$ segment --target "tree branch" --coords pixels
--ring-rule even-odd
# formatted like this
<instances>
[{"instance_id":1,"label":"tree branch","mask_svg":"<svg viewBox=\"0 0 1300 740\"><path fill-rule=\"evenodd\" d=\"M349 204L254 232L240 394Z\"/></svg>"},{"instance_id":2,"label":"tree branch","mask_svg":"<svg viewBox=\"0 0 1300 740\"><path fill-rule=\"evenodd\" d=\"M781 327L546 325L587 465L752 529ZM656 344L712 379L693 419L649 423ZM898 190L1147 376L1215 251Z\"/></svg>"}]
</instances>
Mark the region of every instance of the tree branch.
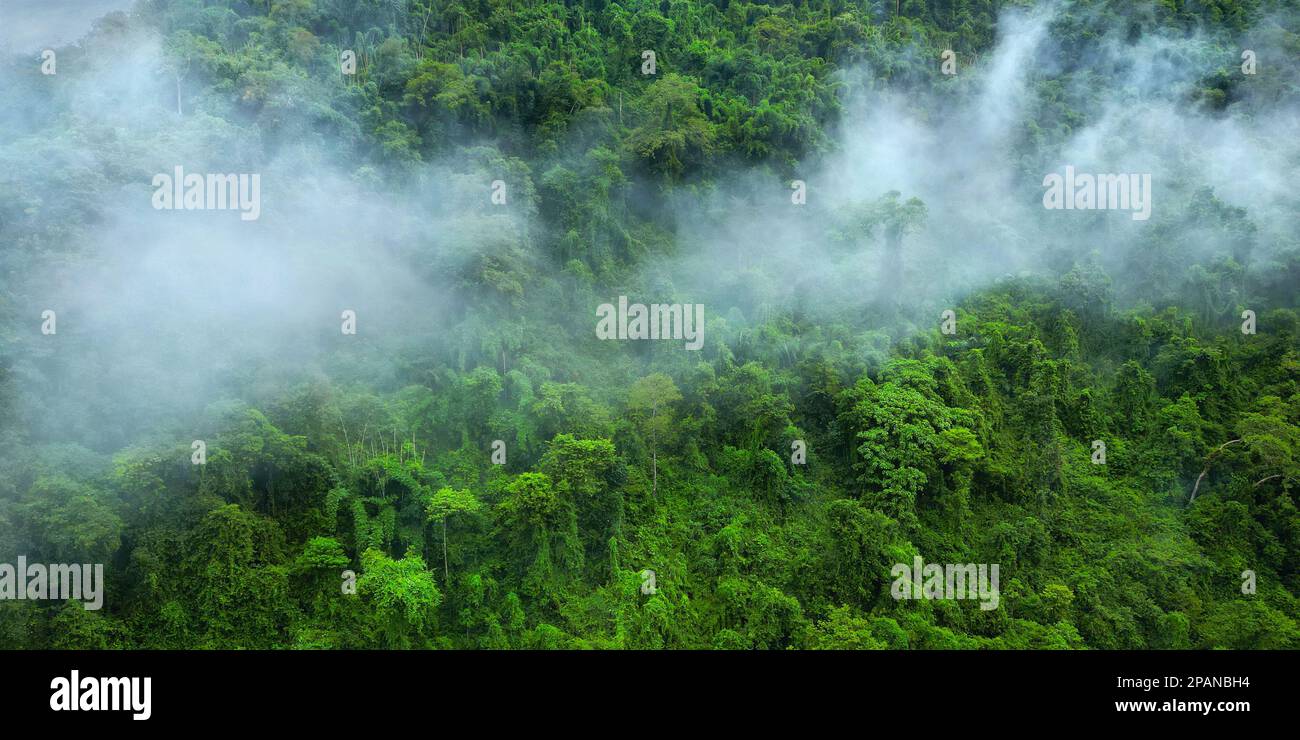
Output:
<instances>
[{"instance_id":1,"label":"tree branch","mask_svg":"<svg viewBox=\"0 0 1300 740\"><path fill-rule=\"evenodd\" d=\"M1239 438L1228 441L1222 445L1207 457L1205 465L1202 471L1198 477L1190 496L1188 504L1194 502L1197 492L1202 481L1207 474L1214 458L1225 448L1233 444L1243 441Z\"/></svg>"}]
</instances>

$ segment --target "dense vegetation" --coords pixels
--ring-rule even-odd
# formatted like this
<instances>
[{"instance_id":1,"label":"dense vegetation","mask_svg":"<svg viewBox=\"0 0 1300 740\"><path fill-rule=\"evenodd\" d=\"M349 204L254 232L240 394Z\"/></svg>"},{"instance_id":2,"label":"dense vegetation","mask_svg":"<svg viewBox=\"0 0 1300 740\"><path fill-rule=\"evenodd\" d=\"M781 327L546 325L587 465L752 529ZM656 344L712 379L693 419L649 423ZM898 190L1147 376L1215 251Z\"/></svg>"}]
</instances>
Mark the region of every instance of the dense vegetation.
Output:
<instances>
[{"instance_id":1,"label":"dense vegetation","mask_svg":"<svg viewBox=\"0 0 1300 740\"><path fill-rule=\"evenodd\" d=\"M755 258L702 294L651 265L687 264L702 248L677 216L747 175L781 186L836 152L850 87L909 91L917 102L975 95L972 84L939 73L943 49L976 63L992 51L1004 3L981 0L855 2L379 0L146 0L59 53L60 77L77 78L79 60L132 59L144 37L159 41L148 112L113 110L114 88L98 100L51 95L31 58L5 60L5 94L37 102L5 112L10 135L0 154L0 561L105 562L109 582L103 611L75 604L0 601L0 648L1300 648L1300 241L1261 240L1254 213L1201 188L1172 196L1166 221L1152 221L1146 249L1102 258L1044 242L1042 269L918 298L820 299L816 284L784 294L781 270ZM94 352L71 353L38 332L44 289L66 265L96 260L95 235L117 226L109 202L170 168L169 147L226 172L329 165L350 187L396 199L436 192L457 232L383 244L445 303L434 321L328 350L301 373L295 357L246 363L185 404L168 397L165 376L126 401ZM1122 73L1089 64L1089 43L1110 34L1198 39L1223 68L1177 91L1178 104L1205 117L1250 116L1300 103L1293 67L1252 81L1235 74L1239 35L1265 24L1297 63L1296 13L1256 0L1073 3L1051 23L1060 62L1036 80L1037 112L1015 128L1030 203L1057 147L1092 115L1082 104ZM621 295L706 304L709 320L705 349L595 339L593 307ZM891 192L847 212L814 211L807 228L843 254L901 249L926 217L926 204ZM895 601L889 571L919 553L929 562L1001 564L1001 608L985 611L972 601ZM492 210L486 187L500 176L512 186L509 214ZM954 294L958 333L941 333L939 314ZM339 75L339 50L357 50L357 75ZM206 465L191 464L191 440L207 440ZM1258 311L1258 333L1241 333L1242 310ZM643 49L656 50L658 72L641 74ZM77 340L73 320L62 318L58 342ZM807 464L792 464L792 441L806 442ZM493 441L505 441L506 464L492 464ZM1093 464L1093 439L1106 443L1106 464ZM356 594L343 594L343 571L356 572ZM1257 592L1242 593L1245 570L1257 574ZM655 593L642 593L644 569L655 571ZM184 354L184 336L154 335ZM771 204L735 201L756 215Z\"/></svg>"}]
</instances>

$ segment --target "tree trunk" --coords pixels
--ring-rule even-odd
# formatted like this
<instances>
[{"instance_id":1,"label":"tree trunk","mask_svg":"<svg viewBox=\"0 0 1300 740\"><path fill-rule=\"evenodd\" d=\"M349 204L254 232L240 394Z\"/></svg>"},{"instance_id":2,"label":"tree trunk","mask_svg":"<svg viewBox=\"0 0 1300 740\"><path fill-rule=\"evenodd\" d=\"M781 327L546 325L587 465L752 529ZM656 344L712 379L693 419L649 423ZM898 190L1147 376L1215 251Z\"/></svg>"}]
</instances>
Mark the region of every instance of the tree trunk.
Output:
<instances>
[{"instance_id":1,"label":"tree trunk","mask_svg":"<svg viewBox=\"0 0 1300 740\"><path fill-rule=\"evenodd\" d=\"M652 496L657 497L657 426L652 431L652 473L653 477L652 492ZM652 407L651 423L654 424L657 416L657 398Z\"/></svg>"}]
</instances>

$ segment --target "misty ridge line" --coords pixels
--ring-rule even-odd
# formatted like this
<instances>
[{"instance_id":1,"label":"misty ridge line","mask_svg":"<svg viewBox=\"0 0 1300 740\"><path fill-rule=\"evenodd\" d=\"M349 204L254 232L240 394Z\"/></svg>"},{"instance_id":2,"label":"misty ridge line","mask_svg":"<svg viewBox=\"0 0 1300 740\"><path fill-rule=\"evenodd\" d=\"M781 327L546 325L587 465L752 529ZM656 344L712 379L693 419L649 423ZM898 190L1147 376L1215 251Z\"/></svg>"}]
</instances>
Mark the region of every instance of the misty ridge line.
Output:
<instances>
[{"instance_id":1,"label":"misty ridge line","mask_svg":"<svg viewBox=\"0 0 1300 740\"><path fill-rule=\"evenodd\" d=\"M1149 96L1122 106L1108 101L1117 95L1107 91L1096 116L1058 144L1039 152L1040 161L1067 160L1066 176L1051 172L1037 175L1046 190L1030 196L1031 167L1015 165L1016 130L1007 123L1022 118L1035 100L1026 83L1037 73L1034 56L1052 55L1046 31L1061 6L1056 4L1019 17L1011 12L997 46L973 73L977 78L966 95L952 102L935 124L912 115L912 101L889 92L858 95L869 122L855 121L852 103L840 128L841 153L828 158L820 175L803 175L795 183L822 186L810 200L831 211L848 209L886 190L918 193L932 217L908 238L904 260L919 266L954 264L952 241L971 243L978 251L959 258L964 280L945 279L945 270L921 270L902 285L884 280L877 260L866 264L884 289L892 288L922 302L937 298L951 305L958 293L965 293L1014 273L1017 266L1041 274L1050 251L1083 255L1100 251L1110 267L1143 247L1143 238L1138 232L1114 231L1105 243L1087 239L1075 227L1035 215L1028 201L1033 196L1048 214L1060 210L1132 210L1132 221L1143 222L1152 217L1154 173L1145 167L1179 153L1167 145L1173 138L1158 123L1129 129L1133 140L1124 140L1125 117L1140 120L1145 109L1167 116L1172 108L1159 97ZM762 235L778 234L775 244L800 244L797 259L776 253L778 273L834 279L830 269L819 270L818 265L845 261L804 223L792 227L756 208L757 226L739 230ZM1252 170L1209 166L1208 172L1232 172L1212 184L1237 189L1247 179L1260 188L1272 188L1280 160L1246 139ZM1144 169L1134 173L1105 173L1074 176L1082 162L1141 161ZM1145 46L1104 48L1105 53L1141 59L1144 54L1162 55L1168 46L1160 39ZM997 232L1010 232L1037 249L1017 249L1008 256L1008 246L988 244ZM1183 127L1221 127L1244 125L1239 121L1217 122L1187 109ZM1171 183L1172 195L1184 197L1200 183ZM1232 141L1231 137L1197 132L1197 140ZM1204 238L1191 241L1188 250L1209 252ZM718 274L706 266L690 270L701 278ZM727 229L701 225L711 236L726 235ZM1141 78L1132 84L1140 90L1155 87ZM1165 223L1177 227L1172 210L1165 210ZM1284 219L1268 226L1281 231L1289 226ZM1259 193L1251 213L1259 212ZM1165 209L1179 208L1166 200ZM1240 164L1240 152L1231 155Z\"/></svg>"},{"instance_id":2,"label":"misty ridge line","mask_svg":"<svg viewBox=\"0 0 1300 740\"><path fill-rule=\"evenodd\" d=\"M968 238L981 250L1002 249L1002 259L986 259L986 253L976 251L950 272L926 269L925 281L906 276L891 283L872 254L882 250L884 226L854 246L864 263L848 272L822 221L792 217L771 206L724 218L719 230L781 236L768 239L738 238L705 240L699 255L684 255L679 264L667 266L678 293L725 307L743 305L735 287L737 279L723 250L753 245L754 264L774 275L791 277L762 286L777 298L768 304L789 304L793 287L810 284L824 286L810 303L815 317L828 310L850 310L861 301L864 274L881 284L877 291L898 293L909 309L939 299L950 305L955 297L1024 267L1041 268L1041 251L990 245L982 233L992 224L1031 244L1062 242L1082 254L1095 247L1068 229L1053 235L1052 221L1033 216L1025 190L1032 176L1019 172L1005 188L1007 164L996 159L1010 141L1003 124L1021 114L1033 97L1024 84L1036 71L1028 61L1045 36L1054 12L1049 7L1024 21L1011 21L985 63L957 71L975 78L980 91L962 102L969 110L982 109L985 102L991 112L967 136L944 146L961 172L977 173L970 187L954 181L949 190L933 187L943 176L918 177L915 172L946 172L927 142L951 131L952 123L925 124L908 115L893 123L898 133L884 136L885 146L900 141L920 141L920 156L894 164L888 157L863 157L853 150L852 132L859 120L851 110L840 125L844 139L840 151L815 162L808 210L828 215L894 190L921 195L929 207L930 218L901 237L905 265L940 266L953 261L949 241L955 236ZM261 174L185 174L178 165L171 173L154 176L154 210L220 210L239 210L244 221L260 218ZM1124 209L1122 183L1109 180L1090 194L1066 187L1062 178L1062 210ZM680 322L642 324L633 316L622 313L611 327L604 303L598 310L598 338L639 338L665 325L670 336L696 342L690 335L674 336ZM212 264L203 281L237 294L254 254L234 254L231 265ZM309 233L332 204L307 202L297 211L285 211L284 234ZM691 233L710 220L703 207L681 208L678 202L659 209L664 218ZM352 259L355 274L377 277L405 268L400 258L386 255L379 259ZM1128 180L1128 195L1135 222L1151 217L1150 182ZM735 192L750 173L771 175L758 169L738 169L718 177L710 187L711 198L723 199ZM377 225L377 241L399 240L421 214L411 213ZM276 180L283 185L298 185L341 175L325 166ZM367 303L394 297L374 285L337 308L354 306L366 317ZM535 217L512 210L512 221L530 232L522 241L534 246L542 229ZM1124 156L1083 150L1061 161L1124 161ZM515 194L517 177L505 178L483 166L472 171L475 181L510 183ZM1119 232L1107 248L1113 251L1136 247L1139 237ZM577 335L591 329L575 312L559 323ZM390 193L362 191L357 197L371 199L377 206L394 199ZM301 311L257 325L259 329L286 330L286 320ZM422 174L432 176L440 166L464 167L450 158L427 165ZM633 282L649 283L657 278L658 267L641 269ZM215 348L232 365L242 354L240 348ZM864 138L887 133L874 123L857 134ZM397 189L396 198L416 201L416 188ZM845 176L844 172L872 170L880 162L890 165L862 177ZM187 309L214 314L215 306L192 302ZM164 372L169 364L155 354L143 355ZM157 320L184 325L183 311ZM1087 128L1060 148L1097 133ZM976 187L995 197L981 200L969 196ZM238 240L236 233L215 232L212 239ZM960 153L964 149L982 151L985 156L969 158ZM698 319L690 329L698 332L702 345L703 321ZM470 251L488 255L492 249L476 244ZM461 227L460 214L452 212L452 229ZM888 101L888 95L871 95L872 102ZM1106 121L1089 121L1088 126L1106 125ZM315 280L304 271L304 284ZM1046 206L1051 190L1039 200ZM127 285L140 281L124 276Z\"/></svg>"}]
</instances>

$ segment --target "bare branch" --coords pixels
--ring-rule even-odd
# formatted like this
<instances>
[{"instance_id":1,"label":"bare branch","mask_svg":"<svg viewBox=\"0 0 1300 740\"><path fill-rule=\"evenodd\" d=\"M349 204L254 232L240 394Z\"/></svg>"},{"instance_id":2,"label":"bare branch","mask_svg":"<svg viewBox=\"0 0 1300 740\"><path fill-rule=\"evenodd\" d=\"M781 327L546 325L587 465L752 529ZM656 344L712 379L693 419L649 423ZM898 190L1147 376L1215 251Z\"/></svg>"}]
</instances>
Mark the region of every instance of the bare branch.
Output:
<instances>
[{"instance_id":1,"label":"bare branch","mask_svg":"<svg viewBox=\"0 0 1300 740\"><path fill-rule=\"evenodd\" d=\"M1239 438L1228 441L1223 444L1207 457L1205 465L1202 471L1198 477L1191 493L1188 504L1194 502L1197 492L1202 481L1208 473L1211 464L1213 460L1222 450L1230 445L1243 441Z\"/></svg>"}]
</instances>

